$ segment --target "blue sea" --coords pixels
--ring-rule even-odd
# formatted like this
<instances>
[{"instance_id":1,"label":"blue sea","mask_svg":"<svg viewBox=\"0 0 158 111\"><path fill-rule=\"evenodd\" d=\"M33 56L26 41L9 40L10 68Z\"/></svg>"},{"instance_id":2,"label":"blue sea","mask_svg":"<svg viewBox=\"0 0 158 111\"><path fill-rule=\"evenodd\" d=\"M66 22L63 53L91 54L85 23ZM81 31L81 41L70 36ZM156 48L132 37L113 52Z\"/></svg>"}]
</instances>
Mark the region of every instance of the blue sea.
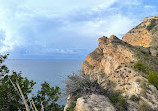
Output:
<instances>
[{"instance_id":1,"label":"blue sea","mask_svg":"<svg viewBox=\"0 0 158 111\"><path fill-rule=\"evenodd\" d=\"M22 75L23 77L27 77L29 80L33 80L37 83L36 84L34 88L32 93L34 94L38 93L36 92L42 87L40 87L43 82L46 81L52 86L59 86L62 91L65 87L65 85L63 81L66 79L67 75L69 75L73 72L79 71L81 67L83 60L7 60L5 63L11 71L12 70L13 70L17 72L22 71ZM65 104L65 98L60 98L59 104Z\"/></svg>"}]
</instances>

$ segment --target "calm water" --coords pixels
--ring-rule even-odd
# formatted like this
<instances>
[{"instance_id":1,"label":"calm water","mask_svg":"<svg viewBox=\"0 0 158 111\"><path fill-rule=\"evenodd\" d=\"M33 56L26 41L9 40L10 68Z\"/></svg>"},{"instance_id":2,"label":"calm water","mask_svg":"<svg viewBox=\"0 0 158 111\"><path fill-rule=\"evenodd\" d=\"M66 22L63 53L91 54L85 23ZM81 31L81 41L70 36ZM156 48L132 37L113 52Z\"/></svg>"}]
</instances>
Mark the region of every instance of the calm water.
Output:
<instances>
[{"instance_id":1,"label":"calm water","mask_svg":"<svg viewBox=\"0 0 158 111\"><path fill-rule=\"evenodd\" d=\"M37 83L36 84L34 88L33 93L36 93L40 88L40 84L46 81L52 85L50 86L58 86L62 89L64 89L65 85L62 81L66 78L66 76L70 74L74 71L74 72L80 70L83 60L8 60L4 63L9 67L9 69L17 71L17 72L22 71L22 75L23 77L27 77L29 80L33 80ZM65 100L64 101L65 103Z\"/></svg>"}]
</instances>

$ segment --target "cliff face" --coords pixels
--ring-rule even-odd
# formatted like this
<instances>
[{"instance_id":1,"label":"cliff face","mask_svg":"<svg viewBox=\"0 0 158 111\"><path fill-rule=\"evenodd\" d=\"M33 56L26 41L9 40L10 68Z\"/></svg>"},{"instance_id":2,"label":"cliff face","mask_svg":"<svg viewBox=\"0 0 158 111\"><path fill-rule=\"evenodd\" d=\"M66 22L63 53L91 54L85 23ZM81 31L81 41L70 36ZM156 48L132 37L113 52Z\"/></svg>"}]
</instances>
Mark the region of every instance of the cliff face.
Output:
<instances>
[{"instance_id":1,"label":"cliff face","mask_svg":"<svg viewBox=\"0 0 158 111\"><path fill-rule=\"evenodd\" d=\"M97 79L98 83L105 89L111 89L114 91L121 91L122 95L126 98L128 105L128 111L139 111L142 104L151 108L152 109L146 110L141 111L158 111L158 90L154 86L149 83L147 79L149 72L153 71L158 73L158 57L156 57L158 54L157 46L158 48L158 30L157 32L158 24L158 17L149 17L142 20L144 21L123 36L122 40L118 39L115 35L112 35L108 38L104 36L98 39L99 44L97 48L91 53L86 57L86 61L83 62L81 69L84 74L87 74ZM85 103L83 101L96 101L90 96L82 97L78 99L76 104L77 110L75 111L91 111L89 110L80 110L84 107L91 106L89 102ZM139 97L139 100L137 102L129 99L134 96L135 97ZM102 107L103 111L107 111L105 107L103 108L104 105L100 105L96 107ZM118 110L111 105L110 105L112 111ZM80 104L81 100L84 104ZM107 105L109 102L107 99ZM139 64L141 66L136 66ZM98 111L97 109L93 111Z\"/></svg>"},{"instance_id":2,"label":"cliff face","mask_svg":"<svg viewBox=\"0 0 158 111\"><path fill-rule=\"evenodd\" d=\"M76 111L104 111L106 109L108 111L116 111L115 107L111 104L109 99L106 97L102 95L97 95L93 94L91 95L87 95L86 97L82 97L77 100L76 106L75 110L76 108Z\"/></svg>"},{"instance_id":3,"label":"cliff face","mask_svg":"<svg viewBox=\"0 0 158 111\"><path fill-rule=\"evenodd\" d=\"M134 46L152 47L154 47L158 46L158 30L157 32L158 26L158 17L156 16L154 17L148 17L144 18L144 19L139 25L135 27L123 36L122 40Z\"/></svg>"},{"instance_id":4,"label":"cliff face","mask_svg":"<svg viewBox=\"0 0 158 111\"><path fill-rule=\"evenodd\" d=\"M116 37L116 36L113 35L109 38L108 38L104 36L98 40L99 42L98 48L97 48L91 53L86 57L86 60L83 64L81 68L86 74L90 74L100 72L106 73L108 75L113 71L119 66L125 64L129 64L134 62L138 60L135 56L133 51L131 50L132 46L124 42Z\"/></svg>"},{"instance_id":5,"label":"cliff face","mask_svg":"<svg viewBox=\"0 0 158 111\"><path fill-rule=\"evenodd\" d=\"M81 68L84 73L89 75L95 77L98 81L105 89L108 87L113 87L114 90L119 90L123 92L123 95L128 97L129 106L135 103L129 101L129 98L134 95L138 96L139 95L141 99L141 100L146 102L153 108L158 108L158 91L155 87L150 84L146 78L149 72L151 71L158 72L158 60L157 56L158 36L158 31L156 30L158 27L158 17L148 17L143 20L143 22L131 30L126 34L125 35L122 40L118 39L117 37L113 35L108 38L104 36L98 39L99 44L97 48L91 53L86 57L86 61L84 61ZM139 71L134 68L134 66L138 61L142 63L146 68L146 71ZM135 104L134 107L129 108L128 110L136 111L139 106L138 104ZM107 81L109 81L116 85L113 86L109 86L107 85Z\"/></svg>"},{"instance_id":6,"label":"cliff face","mask_svg":"<svg viewBox=\"0 0 158 111\"><path fill-rule=\"evenodd\" d=\"M89 75L95 77L98 81L105 89L108 87L113 87L114 90L117 91L119 90L123 92L122 94L125 96L129 97L129 98L134 95L140 96L143 100L148 102L152 107L158 107L158 94L157 96L158 91L149 84L147 80L143 75L147 75L148 72L153 71L158 72L158 61L157 57L152 56L149 49L148 48L140 47L133 46L117 38L117 37L113 35L108 38L104 36L98 40L99 44L97 48L91 53L86 57L86 61L84 61L81 68L84 73ZM139 61L144 64L148 71L144 72L140 72L134 69L134 64L138 62ZM112 86L107 85L108 80L109 81L114 84L116 84L114 86L110 85ZM145 91L144 87L150 89L151 92ZM137 105L134 107L138 107ZM148 96L143 96L146 95Z\"/></svg>"}]
</instances>

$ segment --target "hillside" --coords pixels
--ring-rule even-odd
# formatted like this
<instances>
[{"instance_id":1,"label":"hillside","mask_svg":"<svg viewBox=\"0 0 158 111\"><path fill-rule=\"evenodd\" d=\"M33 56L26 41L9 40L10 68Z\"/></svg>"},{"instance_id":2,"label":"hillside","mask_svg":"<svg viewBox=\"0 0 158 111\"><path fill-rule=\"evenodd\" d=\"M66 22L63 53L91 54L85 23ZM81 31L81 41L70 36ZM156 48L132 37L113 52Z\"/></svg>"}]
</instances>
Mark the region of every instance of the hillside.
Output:
<instances>
[{"instance_id":1,"label":"hillside","mask_svg":"<svg viewBox=\"0 0 158 111\"><path fill-rule=\"evenodd\" d=\"M127 103L127 108L121 110L114 106L117 104L113 104L111 99L107 96L99 97L103 95L84 95L77 99L76 107L76 111L134 111L158 111L158 91L156 87L149 82L149 73L153 72L158 73L158 59L157 55L158 37L158 31L156 30L158 27L158 17L148 17L143 20L140 24L131 30L123 36L122 41L114 35L111 35L109 38L104 36L98 39L99 44L97 48L91 53L86 57L86 61L83 62L81 69L84 74L96 79L99 84L110 93L119 91ZM94 100L97 104L93 105ZM91 102L84 102L86 101L93 101ZM111 101L107 100L110 99Z\"/></svg>"}]
</instances>

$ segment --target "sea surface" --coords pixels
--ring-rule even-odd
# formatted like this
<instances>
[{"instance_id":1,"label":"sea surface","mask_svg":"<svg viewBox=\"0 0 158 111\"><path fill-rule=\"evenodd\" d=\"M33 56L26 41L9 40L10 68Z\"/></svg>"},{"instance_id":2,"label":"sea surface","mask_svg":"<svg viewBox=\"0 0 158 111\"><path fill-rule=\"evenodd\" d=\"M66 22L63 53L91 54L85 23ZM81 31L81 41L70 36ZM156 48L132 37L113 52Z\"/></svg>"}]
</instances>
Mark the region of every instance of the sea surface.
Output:
<instances>
[{"instance_id":1,"label":"sea surface","mask_svg":"<svg viewBox=\"0 0 158 111\"><path fill-rule=\"evenodd\" d=\"M59 86L61 90L64 90L65 86L65 83L63 82L66 78L68 74L69 75L73 73L71 72L76 72L80 70L83 60L7 60L5 63L10 70L13 70L17 72L22 71L22 75L23 77L27 77L29 80L33 80L37 83L36 84L34 88L32 93L35 94L36 94L41 87L40 83L41 84L45 81L46 81L51 84L49 85L56 87L54 86ZM66 101L64 97L63 99L62 96L59 101L60 104L65 104Z\"/></svg>"}]
</instances>

